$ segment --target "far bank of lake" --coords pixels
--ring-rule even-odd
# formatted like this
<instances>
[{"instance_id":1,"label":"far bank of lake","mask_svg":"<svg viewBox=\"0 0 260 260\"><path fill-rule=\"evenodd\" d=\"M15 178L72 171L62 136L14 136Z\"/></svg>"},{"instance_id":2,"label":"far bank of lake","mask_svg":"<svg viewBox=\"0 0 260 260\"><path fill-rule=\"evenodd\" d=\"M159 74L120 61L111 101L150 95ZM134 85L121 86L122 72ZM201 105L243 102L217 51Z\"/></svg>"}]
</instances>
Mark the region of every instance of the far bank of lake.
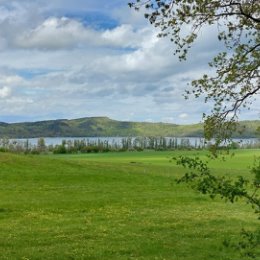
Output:
<instances>
[{"instance_id":1,"label":"far bank of lake","mask_svg":"<svg viewBox=\"0 0 260 260\"><path fill-rule=\"evenodd\" d=\"M191 137L43 137L45 142L45 146L53 146L60 145L63 143L72 143L76 141L81 141L91 145L91 144L96 145L100 143L106 143L111 146L122 146L124 142L129 142L130 145L141 145L141 143L146 142L148 143L152 141L160 143L166 142L165 143L168 147L171 142L176 146L201 147L201 149L212 142L205 143L205 138ZM238 145L243 148L256 146L260 145L260 138L235 138L231 140ZM9 139L9 142L19 143L21 145L27 142L31 146L37 146L39 138L29 138L27 139ZM0 147L2 144L0 142Z\"/></svg>"}]
</instances>

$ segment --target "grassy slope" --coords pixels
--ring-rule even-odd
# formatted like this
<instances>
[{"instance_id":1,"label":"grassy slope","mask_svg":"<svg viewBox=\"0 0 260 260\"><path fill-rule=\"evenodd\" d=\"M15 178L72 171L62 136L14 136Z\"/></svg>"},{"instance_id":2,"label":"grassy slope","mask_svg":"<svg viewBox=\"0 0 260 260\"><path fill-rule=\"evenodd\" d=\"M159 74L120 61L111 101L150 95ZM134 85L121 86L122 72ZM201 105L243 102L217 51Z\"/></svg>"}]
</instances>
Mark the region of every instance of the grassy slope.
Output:
<instances>
[{"instance_id":1,"label":"grassy slope","mask_svg":"<svg viewBox=\"0 0 260 260\"><path fill-rule=\"evenodd\" d=\"M67 137L76 136L74 137L91 136L194 136L194 137L203 135L202 124L186 125L180 125L161 123L151 123L129 122L122 122L110 119L106 117L98 117L94 118L85 118L70 120L55 120L30 123L26 123L6 124L0 123L0 137L7 136L5 137L15 138L46 137L50 137L54 136L59 137ZM244 121L246 128L242 135L245 137L251 137L255 136L257 127L260 126L260 121Z\"/></svg>"},{"instance_id":2,"label":"grassy slope","mask_svg":"<svg viewBox=\"0 0 260 260\"><path fill-rule=\"evenodd\" d=\"M155 259L200 260L223 259L227 256L234 254L221 246L221 242L224 238L236 235L242 227L254 228L257 222L250 209L242 204L225 204L218 200L212 201L207 198L192 191L184 185L176 185L175 178L181 174L182 170L170 162L173 155L184 152L144 152L142 153L116 153L69 156L19 156L0 153L0 195L1 199L0 210L0 243L1 259L88 259L94 260ZM226 162L215 162L211 165L216 172L222 172L227 168L232 175L243 174L248 175L248 165L252 165L253 155L260 155L260 150L239 151L238 155ZM196 152L186 152L192 155Z\"/></svg>"}]
</instances>

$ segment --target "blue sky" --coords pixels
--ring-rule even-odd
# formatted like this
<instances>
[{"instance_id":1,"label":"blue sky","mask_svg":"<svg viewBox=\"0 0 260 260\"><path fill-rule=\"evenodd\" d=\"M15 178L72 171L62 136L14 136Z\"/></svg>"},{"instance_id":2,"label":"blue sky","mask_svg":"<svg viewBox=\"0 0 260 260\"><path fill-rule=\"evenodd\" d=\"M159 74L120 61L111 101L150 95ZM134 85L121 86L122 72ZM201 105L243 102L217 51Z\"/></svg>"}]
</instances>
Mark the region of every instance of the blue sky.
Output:
<instances>
[{"instance_id":1,"label":"blue sky","mask_svg":"<svg viewBox=\"0 0 260 260\"><path fill-rule=\"evenodd\" d=\"M205 104L202 99L194 99L184 100L183 95L188 83L193 79L199 78L203 73L211 73L207 64L222 47L218 41L216 28L207 28L200 33L199 39L190 53L188 61L180 63L173 53L173 46L168 39L158 39L156 30L143 18L143 14L129 9L125 0L72 0L54 0L50 1L40 0L0 0L0 121L9 122L34 121L62 118L73 118L93 116L106 116L118 120L133 121L170 122L182 124L195 123L201 121L202 112L210 112L210 104ZM259 119L259 97L254 103L251 110L242 113L241 119Z\"/></svg>"}]
</instances>

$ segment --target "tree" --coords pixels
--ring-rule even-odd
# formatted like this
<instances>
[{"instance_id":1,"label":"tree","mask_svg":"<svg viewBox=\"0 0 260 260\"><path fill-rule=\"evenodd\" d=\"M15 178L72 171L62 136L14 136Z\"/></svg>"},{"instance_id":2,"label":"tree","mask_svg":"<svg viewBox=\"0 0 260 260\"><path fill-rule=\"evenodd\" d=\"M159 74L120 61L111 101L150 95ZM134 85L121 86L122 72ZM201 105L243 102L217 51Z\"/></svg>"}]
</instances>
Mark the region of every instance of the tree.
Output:
<instances>
[{"instance_id":1,"label":"tree","mask_svg":"<svg viewBox=\"0 0 260 260\"><path fill-rule=\"evenodd\" d=\"M205 136L209 139L215 136L218 140L217 144L230 137L236 127L236 123L240 109L247 106L251 103L253 96L260 92L260 1L256 0L165 0L138 0L128 5L138 10L143 7L147 10L145 16L151 24L160 29L159 37L170 37L170 39L175 45L174 54L178 55L180 60L186 60L188 51L198 36L198 32L204 27L218 24L219 31L218 40L223 42L227 50L218 54L209 65L216 71L214 76L205 75L199 79L191 82L193 88L191 92L187 91L187 98L191 93L196 97L203 96L206 92L205 102L213 101L214 104L211 115L204 115L205 123ZM186 33L187 28L186 24L191 29Z\"/></svg>"},{"instance_id":2,"label":"tree","mask_svg":"<svg viewBox=\"0 0 260 260\"><path fill-rule=\"evenodd\" d=\"M128 5L136 10L146 8L145 16L151 24L160 29L158 37L169 37L175 47L174 54L178 56L181 61L186 59L189 50L198 36L199 31L208 26L217 25L219 29L217 37L224 45L225 51L218 53L209 65L214 71L214 75L204 75L200 78L191 82L192 90L186 92L188 98L190 94L196 97L205 96L205 102L213 102L211 114L204 116L204 131L206 139L210 140L214 137L216 141L213 151L214 156L218 146L224 141L229 139L237 128L237 120L242 108L249 108L254 96L260 93L260 0L136 0ZM186 182L191 184L193 188L205 194L209 194L212 198L218 195L227 200L233 202L238 198L244 198L254 209L260 220L260 200L259 196L260 180L260 157L256 161L256 165L251 169L255 177L251 180L247 180L241 176L236 181L225 177L217 177L212 174L206 164L198 158L179 157L176 162L188 168L188 172L179 182ZM245 247L244 253L250 257L254 257L252 245L259 246L260 242L260 230L254 234L245 232L243 234L244 242L238 243L240 249Z\"/></svg>"},{"instance_id":3,"label":"tree","mask_svg":"<svg viewBox=\"0 0 260 260\"><path fill-rule=\"evenodd\" d=\"M45 139L41 137L41 139L40 137L37 141L37 151L40 152L44 152L46 149Z\"/></svg>"}]
</instances>

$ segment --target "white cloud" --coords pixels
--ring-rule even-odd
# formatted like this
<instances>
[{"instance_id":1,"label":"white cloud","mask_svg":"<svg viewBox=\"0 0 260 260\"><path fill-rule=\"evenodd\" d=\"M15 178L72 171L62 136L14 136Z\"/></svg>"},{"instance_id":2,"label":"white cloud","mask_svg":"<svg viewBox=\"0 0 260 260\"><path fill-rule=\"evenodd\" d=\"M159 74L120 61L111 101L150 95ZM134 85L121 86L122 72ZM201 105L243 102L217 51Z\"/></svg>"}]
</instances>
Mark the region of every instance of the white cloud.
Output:
<instances>
[{"instance_id":1,"label":"white cloud","mask_svg":"<svg viewBox=\"0 0 260 260\"><path fill-rule=\"evenodd\" d=\"M112 46L117 46L135 48L145 47L145 45L152 43L153 45L154 39L151 38L151 32L153 38L154 34L154 33L152 29L144 28L138 30L134 30L133 26L129 24L123 24L111 30L106 30L106 31L102 33L101 37L103 40L105 44L109 44ZM151 40L148 43L147 38Z\"/></svg>"},{"instance_id":2,"label":"white cloud","mask_svg":"<svg viewBox=\"0 0 260 260\"><path fill-rule=\"evenodd\" d=\"M0 98L8 98L6 97L10 96L11 93L11 89L6 86L2 87L4 88L0 88Z\"/></svg>"},{"instance_id":3,"label":"white cloud","mask_svg":"<svg viewBox=\"0 0 260 260\"><path fill-rule=\"evenodd\" d=\"M183 113L179 115L179 118L182 119L187 119L188 118L188 114L187 113Z\"/></svg>"},{"instance_id":4,"label":"white cloud","mask_svg":"<svg viewBox=\"0 0 260 260\"><path fill-rule=\"evenodd\" d=\"M69 48L74 47L78 47L82 44L87 43L91 41L96 38L95 32L93 30L87 29L79 22L65 17L59 18L51 17L53 18L49 18L36 28L20 35L16 39L16 47L27 48L52 49Z\"/></svg>"},{"instance_id":5,"label":"white cloud","mask_svg":"<svg viewBox=\"0 0 260 260\"><path fill-rule=\"evenodd\" d=\"M100 30L98 31L87 27L77 20L64 17L59 18L55 17L52 17L45 20L35 28L27 30L16 36L13 41L13 45L18 48L33 49L32 48L50 50L56 50L66 48L79 48L77 47L85 48L89 46L102 47L136 48L149 49L155 46L158 41L156 34L152 28L143 28L138 30L134 30L133 26L128 24L122 24L113 29Z\"/></svg>"},{"instance_id":6,"label":"white cloud","mask_svg":"<svg viewBox=\"0 0 260 260\"><path fill-rule=\"evenodd\" d=\"M125 7L121 10L122 0L104 1L81 0L67 1L55 0L47 2L43 0L5 1L0 1L0 87L0 106L1 114L6 118L11 115L21 118L29 117L34 119L69 118L100 115L122 120L148 121L181 122L200 122L202 112L209 112L209 105L198 99L185 101L182 95L187 86L187 82L199 77L202 73L209 72L207 63L220 46L214 40L215 32L207 30L201 35L201 39L192 52L188 61L180 64L177 57L173 56L173 47L167 39L159 39L155 29L146 23L141 15ZM100 19L94 15L99 15L113 19L117 19L118 24L114 24L113 27L90 27L89 17ZM254 113L250 112L250 118L254 117ZM8 3L8 8L3 5Z\"/></svg>"},{"instance_id":7,"label":"white cloud","mask_svg":"<svg viewBox=\"0 0 260 260\"><path fill-rule=\"evenodd\" d=\"M124 45L126 40L129 41L129 46L132 46L131 41L135 40L134 34L132 30L132 26L130 25L123 25L116 28L112 30L107 30L102 34L102 38L107 41L111 42L112 44L123 45ZM136 46L135 44L132 45Z\"/></svg>"},{"instance_id":8,"label":"white cloud","mask_svg":"<svg viewBox=\"0 0 260 260\"><path fill-rule=\"evenodd\" d=\"M20 76L16 75L0 75L0 84L5 85L17 85L22 83L23 81L23 80Z\"/></svg>"}]
</instances>

